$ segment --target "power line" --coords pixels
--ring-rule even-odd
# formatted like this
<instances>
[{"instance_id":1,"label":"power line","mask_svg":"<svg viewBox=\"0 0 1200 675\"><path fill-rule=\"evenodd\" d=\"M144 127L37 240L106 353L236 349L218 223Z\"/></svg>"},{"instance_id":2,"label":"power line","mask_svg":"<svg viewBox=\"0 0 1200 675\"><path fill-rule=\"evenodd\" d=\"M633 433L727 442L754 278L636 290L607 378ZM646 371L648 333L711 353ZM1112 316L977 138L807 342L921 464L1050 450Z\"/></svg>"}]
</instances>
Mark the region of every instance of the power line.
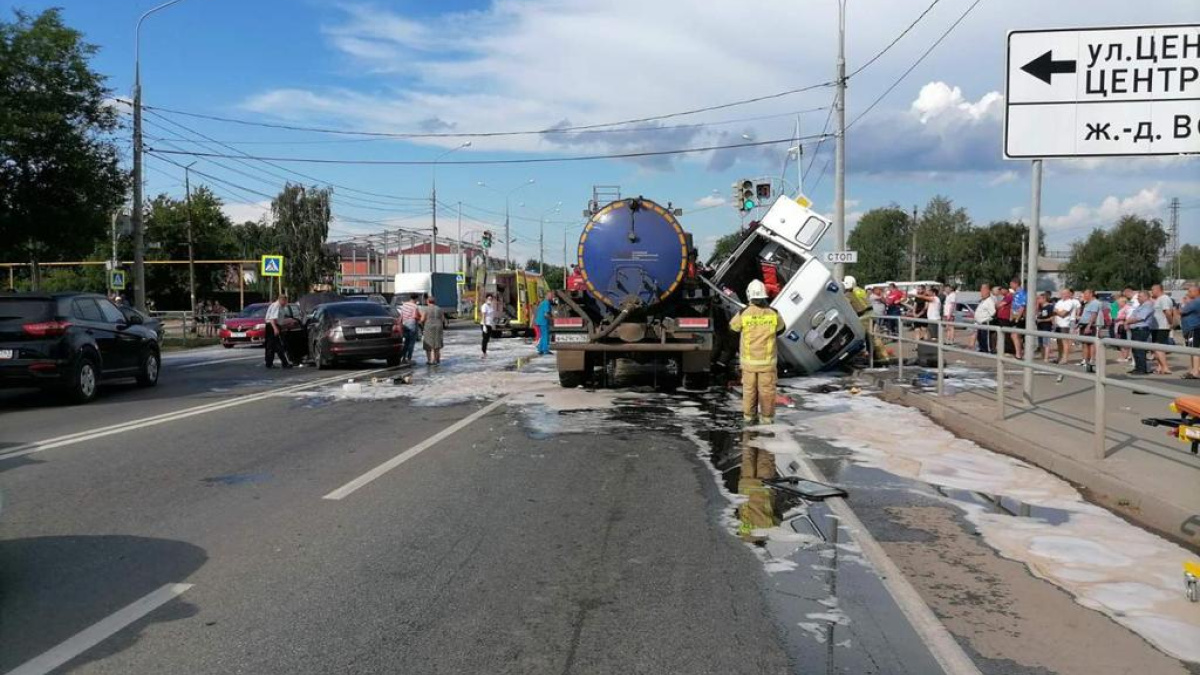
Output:
<instances>
[{"instance_id":1,"label":"power line","mask_svg":"<svg viewBox=\"0 0 1200 675\"><path fill-rule=\"evenodd\" d=\"M441 166L452 165L498 165L555 163L677 155L721 150L760 147L796 142L796 138L786 138L764 141L749 141L745 143L656 151L643 151L605 154L539 158L458 160L438 162L431 160L386 160L272 157L244 155L247 159L262 161L312 163L319 164L428 166L436 163ZM232 158L237 156L220 153L206 153L182 150L166 150L148 147L146 151L153 151L161 154L184 155L198 157ZM800 140L811 140L819 137L815 135L801 138Z\"/></svg>"},{"instance_id":2,"label":"power line","mask_svg":"<svg viewBox=\"0 0 1200 675\"><path fill-rule=\"evenodd\" d=\"M568 126L534 130L482 132L387 132L333 129L329 128L254 121L185 111L159 106L143 106L143 110L155 110L207 120L251 126L317 133L409 139L416 138L471 138L572 133L661 120L731 108L763 101L776 99L834 85L828 81L820 83L737 101L659 115L596 124Z\"/></svg>"},{"instance_id":3,"label":"power line","mask_svg":"<svg viewBox=\"0 0 1200 675\"><path fill-rule=\"evenodd\" d=\"M921 22L941 0L934 0L917 18L886 46L863 64L846 76L849 79L857 75L880 59L884 55L911 31L917 24Z\"/></svg>"},{"instance_id":4,"label":"power line","mask_svg":"<svg viewBox=\"0 0 1200 675\"><path fill-rule=\"evenodd\" d=\"M949 36L966 17L983 1L975 0L972 4L933 42L911 66L906 70L878 97L864 110L855 117L846 127L848 129L854 125L872 110L898 86L910 74L915 70L944 39Z\"/></svg>"}]
</instances>

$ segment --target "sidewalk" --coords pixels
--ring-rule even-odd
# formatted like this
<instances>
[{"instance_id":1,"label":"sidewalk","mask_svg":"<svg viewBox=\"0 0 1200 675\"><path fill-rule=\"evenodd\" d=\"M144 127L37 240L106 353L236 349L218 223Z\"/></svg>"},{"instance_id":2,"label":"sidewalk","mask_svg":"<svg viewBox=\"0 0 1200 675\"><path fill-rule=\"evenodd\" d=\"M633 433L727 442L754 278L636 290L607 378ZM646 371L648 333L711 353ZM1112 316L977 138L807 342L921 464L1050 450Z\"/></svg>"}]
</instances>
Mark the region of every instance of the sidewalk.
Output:
<instances>
[{"instance_id":1,"label":"sidewalk","mask_svg":"<svg viewBox=\"0 0 1200 675\"><path fill-rule=\"evenodd\" d=\"M995 451L1019 457L1077 484L1090 499L1139 524L1200 551L1200 457L1191 454L1189 445L1168 437L1166 429L1142 426L1142 417L1171 417L1166 398L1138 394L1108 386L1106 400L1107 419L1106 456L1100 460L1094 451L1094 392L1090 382L1069 377L1058 383L1054 374L1035 374L1032 404L1023 399L1022 370L1005 365L1006 416L999 420L995 386L995 363L985 358L946 353L945 396L936 394L936 369L905 366L903 381L898 381L896 366L861 373L883 388L886 399L923 410L946 429ZM1142 378L1149 384L1200 396L1200 387L1176 377ZM1128 367L1109 359L1108 370L1122 380ZM914 354L915 348L908 344L905 355ZM1173 363L1177 374L1184 372Z\"/></svg>"}]
</instances>

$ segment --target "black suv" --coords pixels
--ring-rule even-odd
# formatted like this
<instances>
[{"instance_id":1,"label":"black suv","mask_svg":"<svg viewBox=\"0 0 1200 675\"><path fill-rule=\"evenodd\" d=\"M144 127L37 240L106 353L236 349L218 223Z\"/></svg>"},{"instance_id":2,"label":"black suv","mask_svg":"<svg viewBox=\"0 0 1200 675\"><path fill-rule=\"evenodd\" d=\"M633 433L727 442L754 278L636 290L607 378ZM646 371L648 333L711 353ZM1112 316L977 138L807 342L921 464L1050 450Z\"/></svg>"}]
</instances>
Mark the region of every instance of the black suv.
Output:
<instances>
[{"instance_id":1,"label":"black suv","mask_svg":"<svg viewBox=\"0 0 1200 675\"><path fill-rule=\"evenodd\" d=\"M99 380L133 376L143 387L157 384L161 363L161 357L156 334L144 325L141 315L123 313L105 297L97 294L69 292L48 294L30 293L0 294L0 387L41 387L61 391L78 403L88 402L95 397Z\"/></svg>"}]
</instances>

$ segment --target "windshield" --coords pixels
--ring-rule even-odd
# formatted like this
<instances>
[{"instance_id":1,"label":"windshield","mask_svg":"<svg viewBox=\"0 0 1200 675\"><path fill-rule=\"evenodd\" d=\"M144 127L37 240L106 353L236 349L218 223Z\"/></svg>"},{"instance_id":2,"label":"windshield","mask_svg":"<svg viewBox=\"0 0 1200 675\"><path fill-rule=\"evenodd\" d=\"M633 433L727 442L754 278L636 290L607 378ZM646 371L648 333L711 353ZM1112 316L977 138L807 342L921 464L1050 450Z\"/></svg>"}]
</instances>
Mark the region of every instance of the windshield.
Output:
<instances>
[{"instance_id":1,"label":"windshield","mask_svg":"<svg viewBox=\"0 0 1200 675\"><path fill-rule=\"evenodd\" d=\"M238 314L236 318L260 318L265 317L269 304L256 304L248 306Z\"/></svg>"},{"instance_id":2,"label":"windshield","mask_svg":"<svg viewBox=\"0 0 1200 675\"><path fill-rule=\"evenodd\" d=\"M354 301L327 305L325 309L326 314L333 318L378 317L391 317L396 315L387 307L373 302Z\"/></svg>"}]
</instances>

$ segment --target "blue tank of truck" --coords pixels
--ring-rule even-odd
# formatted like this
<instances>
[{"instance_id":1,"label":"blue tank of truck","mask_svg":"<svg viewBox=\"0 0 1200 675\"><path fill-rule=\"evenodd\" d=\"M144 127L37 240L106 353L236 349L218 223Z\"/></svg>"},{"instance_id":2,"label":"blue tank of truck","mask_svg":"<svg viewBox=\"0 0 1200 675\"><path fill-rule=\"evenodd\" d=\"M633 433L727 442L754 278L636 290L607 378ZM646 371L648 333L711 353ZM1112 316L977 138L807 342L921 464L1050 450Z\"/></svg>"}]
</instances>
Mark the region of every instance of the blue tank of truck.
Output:
<instances>
[{"instance_id":1,"label":"blue tank of truck","mask_svg":"<svg viewBox=\"0 0 1200 675\"><path fill-rule=\"evenodd\" d=\"M671 211L650 200L639 198L612 202L598 211L590 220L582 232L578 247L578 257L589 295L615 309L621 309L635 303L647 308L666 300L680 288L688 271L689 242L687 235Z\"/></svg>"}]
</instances>

